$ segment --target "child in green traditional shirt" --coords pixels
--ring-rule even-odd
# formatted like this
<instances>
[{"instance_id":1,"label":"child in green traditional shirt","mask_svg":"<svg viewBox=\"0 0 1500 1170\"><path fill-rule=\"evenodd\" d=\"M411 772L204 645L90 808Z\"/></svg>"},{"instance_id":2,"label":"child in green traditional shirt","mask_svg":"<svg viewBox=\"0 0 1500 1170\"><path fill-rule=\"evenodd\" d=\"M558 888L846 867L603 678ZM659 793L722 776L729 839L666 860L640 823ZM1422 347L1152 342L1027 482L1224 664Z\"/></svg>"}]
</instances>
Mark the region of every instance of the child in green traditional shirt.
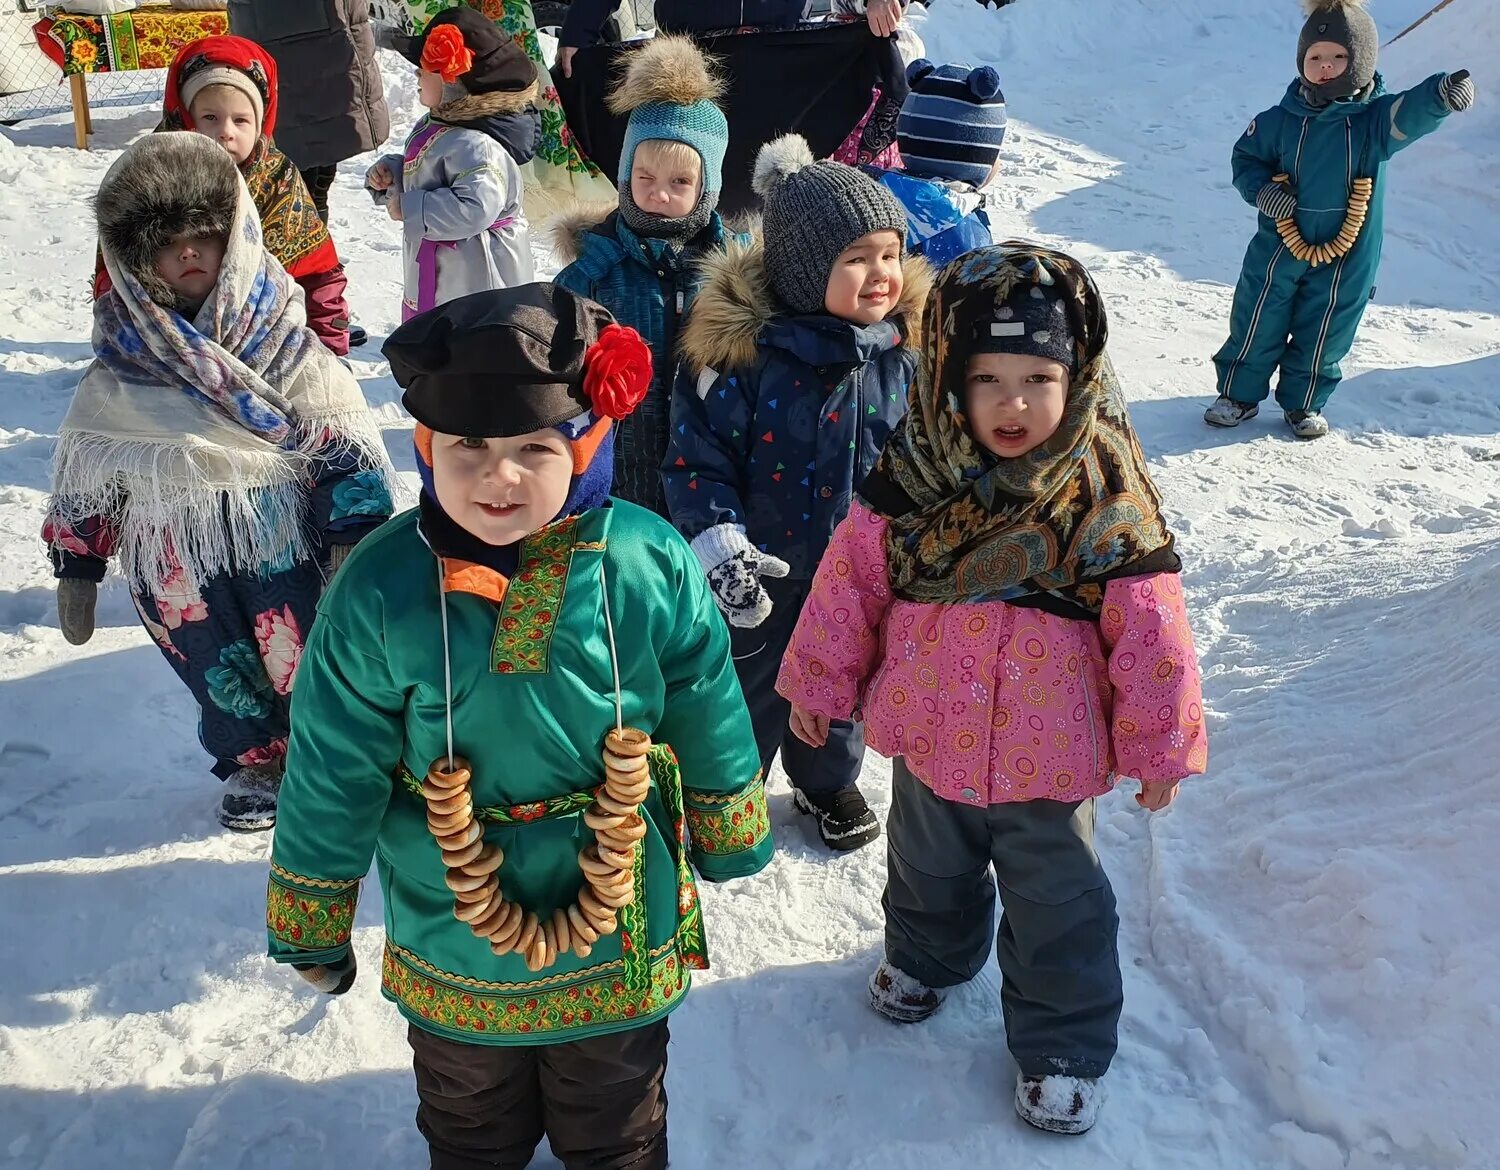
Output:
<instances>
[{"instance_id":1,"label":"child in green traditional shirt","mask_svg":"<svg viewBox=\"0 0 1500 1170\"><path fill-rule=\"evenodd\" d=\"M650 381L648 347L600 306L552 285L534 284L462 297L406 322L383 347L412 416L423 490L418 508L390 521L353 555L325 599L302 661L268 897L270 952L323 990L341 994L354 982L351 928L358 885L375 857L386 915L381 990L407 1016L420 1102L417 1118L436 1170L526 1166L544 1133L564 1167L666 1167L666 1019L707 957L692 867L712 881L754 874L773 852L754 739L730 657L728 635L690 548L661 518L609 496L613 427L637 405ZM603 751L606 733L623 724L652 737L636 811L611 806ZM609 858L621 876L602 885L594 876Z\"/></svg>"}]
</instances>

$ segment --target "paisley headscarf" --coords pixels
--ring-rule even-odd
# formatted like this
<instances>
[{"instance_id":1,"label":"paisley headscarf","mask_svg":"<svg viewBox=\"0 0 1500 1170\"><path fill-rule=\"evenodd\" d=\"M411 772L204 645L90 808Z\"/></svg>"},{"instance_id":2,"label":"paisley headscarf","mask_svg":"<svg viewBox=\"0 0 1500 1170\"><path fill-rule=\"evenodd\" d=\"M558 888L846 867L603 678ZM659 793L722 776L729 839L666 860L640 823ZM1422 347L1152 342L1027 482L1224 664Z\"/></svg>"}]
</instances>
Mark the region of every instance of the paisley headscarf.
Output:
<instances>
[{"instance_id":1,"label":"paisley headscarf","mask_svg":"<svg viewBox=\"0 0 1500 1170\"><path fill-rule=\"evenodd\" d=\"M968 253L946 266L926 306L924 335L929 339L911 392L909 408L859 492L869 507L889 520L887 556L894 592L908 600L950 603L1001 600L1077 618L1099 618L1105 583L1113 578L1181 570L1106 347L1107 319L1100 294L1083 266L1065 254L1016 240ZM1077 348L1077 364L1061 423L1049 439L1020 458L997 458L973 439L964 409L965 370L975 323L1029 284L1046 286L1065 302Z\"/></svg>"}]
</instances>

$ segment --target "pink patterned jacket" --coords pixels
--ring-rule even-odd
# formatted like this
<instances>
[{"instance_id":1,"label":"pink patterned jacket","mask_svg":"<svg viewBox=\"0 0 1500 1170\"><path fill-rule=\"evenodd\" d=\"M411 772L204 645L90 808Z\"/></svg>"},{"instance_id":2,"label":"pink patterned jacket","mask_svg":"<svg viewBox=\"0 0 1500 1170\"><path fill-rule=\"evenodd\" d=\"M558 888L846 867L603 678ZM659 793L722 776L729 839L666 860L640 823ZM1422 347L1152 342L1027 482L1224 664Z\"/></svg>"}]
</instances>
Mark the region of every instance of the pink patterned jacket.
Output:
<instances>
[{"instance_id":1,"label":"pink patterned jacket","mask_svg":"<svg viewBox=\"0 0 1500 1170\"><path fill-rule=\"evenodd\" d=\"M866 740L881 755L904 757L909 770L943 798L975 806L1035 799L1080 800L1109 792L1115 775L1166 782L1206 771L1207 753L1199 670L1178 575L1164 573L1109 581L1098 625L999 602L976 604L917 603L893 598L885 555L886 521L856 502L833 535L781 666L776 690L795 704L831 718L847 719L862 707Z\"/></svg>"}]
</instances>

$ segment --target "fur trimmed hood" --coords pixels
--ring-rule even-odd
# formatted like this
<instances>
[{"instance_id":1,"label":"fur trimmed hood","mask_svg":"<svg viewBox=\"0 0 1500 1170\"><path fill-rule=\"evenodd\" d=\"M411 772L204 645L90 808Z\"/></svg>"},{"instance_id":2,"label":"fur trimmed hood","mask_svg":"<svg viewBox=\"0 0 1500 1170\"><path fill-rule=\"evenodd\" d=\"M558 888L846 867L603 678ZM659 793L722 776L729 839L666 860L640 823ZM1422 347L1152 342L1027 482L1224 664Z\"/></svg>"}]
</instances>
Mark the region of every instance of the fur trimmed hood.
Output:
<instances>
[{"instance_id":1,"label":"fur trimmed hood","mask_svg":"<svg viewBox=\"0 0 1500 1170\"><path fill-rule=\"evenodd\" d=\"M151 135L134 144L108 171L93 200L101 250L140 282L155 303L177 308L179 297L155 272L156 253L180 233L226 237L234 223L243 182L231 156L205 136L180 130Z\"/></svg>"},{"instance_id":2,"label":"fur trimmed hood","mask_svg":"<svg viewBox=\"0 0 1500 1170\"><path fill-rule=\"evenodd\" d=\"M724 252L706 256L701 263L704 285L684 328L679 349L695 372L746 368L755 364L758 339L772 320L795 315L774 296L764 265L763 247L758 231L749 245L732 241ZM935 279L930 266L919 257L907 254L902 259L903 289L894 310L887 319L900 319L903 347L913 351L921 349L921 315Z\"/></svg>"},{"instance_id":3,"label":"fur trimmed hood","mask_svg":"<svg viewBox=\"0 0 1500 1170\"><path fill-rule=\"evenodd\" d=\"M576 262L583 255L586 244L584 237L602 226L618 208L618 202L593 201L579 204L549 221L547 229L560 268Z\"/></svg>"},{"instance_id":4,"label":"fur trimmed hood","mask_svg":"<svg viewBox=\"0 0 1500 1170\"><path fill-rule=\"evenodd\" d=\"M536 101L540 93L540 82L534 81L522 90L502 90L471 94L442 103L430 112L435 120L450 124L461 125L489 118L522 112Z\"/></svg>"}]
</instances>

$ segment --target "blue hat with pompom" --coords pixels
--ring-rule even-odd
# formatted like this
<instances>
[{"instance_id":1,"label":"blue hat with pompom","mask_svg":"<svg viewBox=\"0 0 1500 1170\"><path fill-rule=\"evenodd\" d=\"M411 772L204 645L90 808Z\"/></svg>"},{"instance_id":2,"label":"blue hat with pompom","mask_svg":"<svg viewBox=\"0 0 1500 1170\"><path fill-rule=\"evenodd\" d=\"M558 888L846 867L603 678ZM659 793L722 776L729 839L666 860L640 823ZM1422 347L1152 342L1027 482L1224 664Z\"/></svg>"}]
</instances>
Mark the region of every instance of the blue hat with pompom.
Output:
<instances>
[{"instance_id":1,"label":"blue hat with pompom","mask_svg":"<svg viewBox=\"0 0 1500 1170\"><path fill-rule=\"evenodd\" d=\"M924 58L913 62L908 69L909 94L903 104L897 124L897 142L907 171L921 177L956 181L980 188L988 179L1003 145L1008 123L1005 101L997 72L989 66L974 68L964 64L937 65Z\"/></svg>"}]
</instances>

